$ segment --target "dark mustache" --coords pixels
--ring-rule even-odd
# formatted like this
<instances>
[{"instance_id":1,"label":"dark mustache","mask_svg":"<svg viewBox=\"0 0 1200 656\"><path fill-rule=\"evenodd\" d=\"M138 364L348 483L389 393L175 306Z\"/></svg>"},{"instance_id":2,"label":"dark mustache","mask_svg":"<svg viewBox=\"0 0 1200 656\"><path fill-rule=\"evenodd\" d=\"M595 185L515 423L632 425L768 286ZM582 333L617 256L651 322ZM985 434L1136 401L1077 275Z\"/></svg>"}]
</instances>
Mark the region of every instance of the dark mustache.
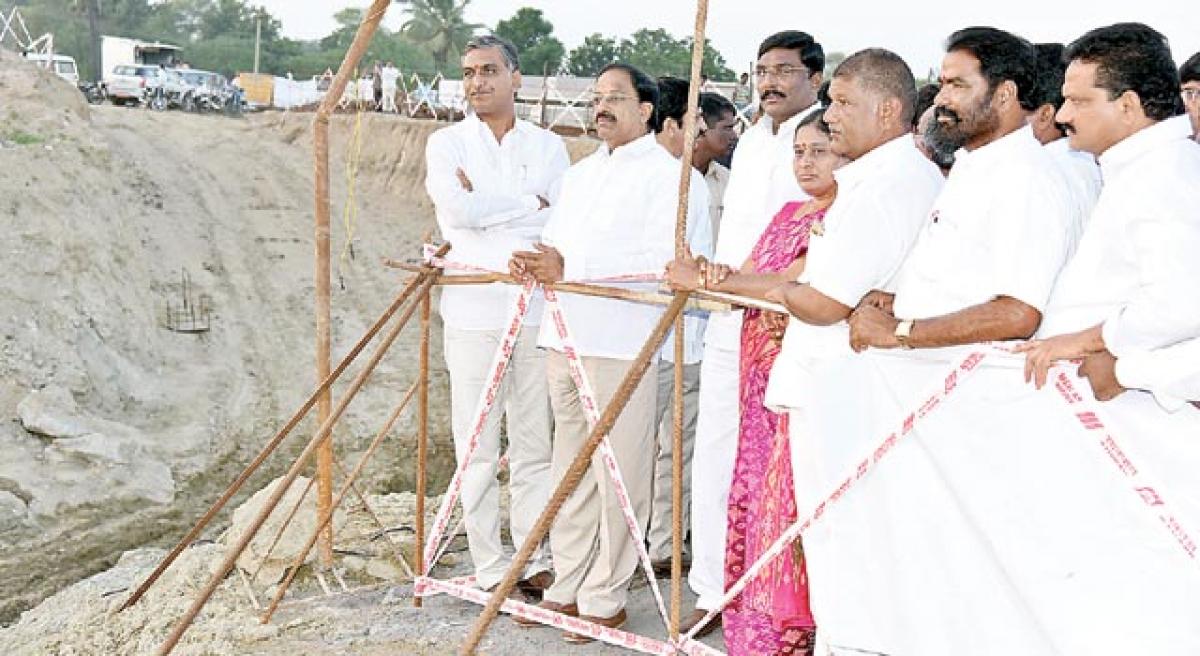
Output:
<instances>
[{"instance_id":1,"label":"dark mustache","mask_svg":"<svg viewBox=\"0 0 1200 656\"><path fill-rule=\"evenodd\" d=\"M962 121L957 113L950 109L945 107L937 106L935 109L935 118L948 118L956 122Z\"/></svg>"},{"instance_id":2,"label":"dark mustache","mask_svg":"<svg viewBox=\"0 0 1200 656\"><path fill-rule=\"evenodd\" d=\"M615 116L609 112L605 111L601 111L596 114L596 119L605 118L612 120L617 120Z\"/></svg>"},{"instance_id":3,"label":"dark mustache","mask_svg":"<svg viewBox=\"0 0 1200 656\"><path fill-rule=\"evenodd\" d=\"M760 97L764 99L772 96L776 96L780 98L786 98L786 95L781 92L777 90L772 89L763 92Z\"/></svg>"}]
</instances>

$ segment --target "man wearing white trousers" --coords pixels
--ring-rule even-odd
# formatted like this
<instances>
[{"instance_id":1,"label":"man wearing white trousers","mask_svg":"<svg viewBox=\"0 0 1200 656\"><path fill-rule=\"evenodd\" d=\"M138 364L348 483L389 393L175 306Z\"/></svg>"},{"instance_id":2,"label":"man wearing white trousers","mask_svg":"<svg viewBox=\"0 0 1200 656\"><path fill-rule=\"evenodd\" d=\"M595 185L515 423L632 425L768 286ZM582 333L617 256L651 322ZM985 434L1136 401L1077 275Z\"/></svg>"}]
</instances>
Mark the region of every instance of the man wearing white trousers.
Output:
<instances>
[{"instance_id":1,"label":"man wearing white trousers","mask_svg":"<svg viewBox=\"0 0 1200 656\"><path fill-rule=\"evenodd\" d=\"M513 89L520 85L516 50L510 43L490 35L471 40L462 59L464 90L474 112L459 123L432 134L426 148L427 169L426 188L433 201L442 236L451 243L450 260L491 270L504 270L509 252L529 247L544 227L555 186L570 163L562 140L550 132L515 118ZM536 344L542 307L538 303L529 309L496 401L479 438L478 447L464 473L462 499L469 546L478 586L489 590L502 579L511 562L500 537L500 490L496 475L500 453L500 418L506 415L511 497L511 535L517 546L523 542L550 493L551 423L544 357ZM475 415L517 288L497 283L489 286L444 287L439 308L444 324L444 352L451 383L452 427L458 459L464 457ZM521 588L534 596L552 582L547 555L540 549L528 563Z\"/></svg>"},{"instance_id":2,"label":"man wearing white trousers","mask_svg":"<svg viewBox=\"0 0 1200 656\"><path fill-rule=\"evenodd\" d=\"M792 172L792 143L796 124L816 105L816 93L821 84L824 56L822 46L803 31L783 31L762 41L755 73L764 116L739 139L724 200L724 210L714 260L740 268L776 211L786 201L806 199ZM741 311L712 314L706 331L704 354L701 364L698 418L692 468L692 559L688 582L698 596L695 611L681 622L681 631L688 631L710 610L717 608L725 590L724 561L728 496L737 449L740 411L738 401ZM717 627L718 620L707 624L701 635Z\"/></svg>"}]
</instances>

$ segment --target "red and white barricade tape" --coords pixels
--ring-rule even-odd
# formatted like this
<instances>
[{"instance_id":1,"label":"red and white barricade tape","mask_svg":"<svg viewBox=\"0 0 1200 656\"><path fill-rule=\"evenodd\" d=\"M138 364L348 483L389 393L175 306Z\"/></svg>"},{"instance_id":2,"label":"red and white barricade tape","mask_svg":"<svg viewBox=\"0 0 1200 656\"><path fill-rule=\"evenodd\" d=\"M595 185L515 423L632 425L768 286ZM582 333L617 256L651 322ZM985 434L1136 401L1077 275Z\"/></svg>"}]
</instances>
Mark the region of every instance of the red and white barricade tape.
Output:
<instances>
[{"instance_id":1,"label":"red and white barricade tape","mask_svg":"<svg viewBox=\"0 0 1200 656\"><path fill-rule=\"evenodd\" d=\"M512 599L506 599L500 608L504 613L577 634L587 636L599 641L643 653L667 656L678 653L672 644L618 629L610 628ZM415 583L414 592L419 596L431 596L435 594L445 594L486 606L492 594L476 587L474 577L463 577L447 580L439 580L421 576ZM719 656L721 652L707 648L706 656Z\"/></svg>"},{"instance_id":2,"label":"red and white barricade tape","mask_svg":"<svg viewBox=\"0 0 1200 656\"><path fill-rule=\"evenodd\" d=\"M1098 405L1078 391L1070 375L1059 366L1053 373L1053 381L1055 388L1071 413L1077 418L1083 431L1090 435L1100 435L1097 445L1104 451L1104 460L1112 464L1122 478L1128 482L1131 492L1137 495L1147 510L1155 515L1190 559L1196 560L1197 543L1194 532L1188 529L1170 507L1162 486L1155 483L1144 469L1135 464L1128 451L1121 446L1101 417Z\"/></svg>"},{"instance_id":3,"label":"red and white barricade tape","mask_svg":"<svg viewBox=\"0 0 1200 656\"><path fill-rule=\"evenodd\" d=\"M510 310L505 331L500 344L493 357L485 386L478 401L467 446L443 499L425 547L425 571L421 573L427 576L436 563L439 543L448 526L453 509L461 493L465 470L478 446L479 439L487 423L487 419L497 397L525 317L535 285L525 284Z\"/></svg>"},{"instance_id":4,"label":"red and white barricade tape","mask_svg":"<svg viewBox=\"0 0 1200 656\"><path fill-rule=\"evenodd\" d=\"M944 377L939 386L925 397L918 407L905 415L898 430L891 432L860 460L835 489L830 492L805 518L799 519L778 537L769 547L726 592L715 609L711 610L685 635L681 637L681 649L690 654L689 645L697 644L693 639L697 633L748 586L763 568L790 546L792 542L819 520L859 482L887 456L899 441L911 433L918 421L924 418L944 401L972 373L977 370L985 355L982 351L973 351L956 364Z\"/></svg>"},{"instance_id":5,"label":"red and white barricade tape","mask_svg":"<svg viewBox=\"0 0 1200 656\"><path fill-rule=\"evenodd\" d=\"M611 480L618 503L654 598L665 628L670 626L665 604L657 584L650 557L645 545L645 536L634 511L609 439L606 435L599 445L599 453ZM600 408L563 314L555 292L545 288L544 293L551 318L561 342L565 356L590 428L594 428L600 418Z\"/></svg>"}]
</instances>

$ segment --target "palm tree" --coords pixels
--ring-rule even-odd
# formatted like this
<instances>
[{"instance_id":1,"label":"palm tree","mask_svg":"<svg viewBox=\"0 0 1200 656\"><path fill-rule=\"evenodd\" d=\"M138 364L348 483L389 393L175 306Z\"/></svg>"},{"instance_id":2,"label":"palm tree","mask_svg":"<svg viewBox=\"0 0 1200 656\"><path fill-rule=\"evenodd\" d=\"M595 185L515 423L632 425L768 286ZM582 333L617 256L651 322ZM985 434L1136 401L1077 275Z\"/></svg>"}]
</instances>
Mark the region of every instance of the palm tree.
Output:
<instances>
[{"instance_id":1,"label":"palm tree","mask_svg":"<svg viewBox=\"0 0 1200 656\"><path fill-rule=\"evenodd\" d=\"M417 43L425 45L430 51L435 62L440 70L445 70L452 56L457 56L477 29L484 25L465 22L465 9L471 0L412 0L405 3L410 17L401 27L401 33Z\"/></svg>"}]
</instances>

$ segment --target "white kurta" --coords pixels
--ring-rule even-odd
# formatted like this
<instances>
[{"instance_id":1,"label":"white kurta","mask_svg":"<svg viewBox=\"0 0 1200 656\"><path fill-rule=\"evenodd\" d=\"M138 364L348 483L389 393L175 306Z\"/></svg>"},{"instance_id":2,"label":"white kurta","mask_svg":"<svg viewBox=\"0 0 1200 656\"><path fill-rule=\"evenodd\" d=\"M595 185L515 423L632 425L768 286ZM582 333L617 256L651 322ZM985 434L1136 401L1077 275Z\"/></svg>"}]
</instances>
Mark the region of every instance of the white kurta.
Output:
<instances>
[{"instance_id":1,"label":"white kurta","mask_svg":"<svg viewBox=\"0 0 1200 656\"><path fill-rule=\"evenodd\" d=\"M1073 205L1082 216L1081 223L1085 226L1091 215L1100 192L1102 184L1100 168L1094 154L1069 148L1069 139L1064 137L1043 146L1061 166L1070 187Z\"/></svg>"},{"instance_id":2,"label":"white kurta","mask_svg":"<svg viewBox=\"0 0 1200 656\"><path fill-rule=\"evenodd\" d=\"M674 234L680 170L678 161L659 145L651 133L611 152L604 144L596 152L571 167L563 177L561 191L543 235L544 241L558 249L563 256L565 280L584 280L643 273L661 273L674 255ZM581 356L633 360L663 311L661 306L565 293L558 295ZM688 225L707 222L707 198L702 177L693 175L689 194ZM543 347L561 351L562 345L550 321L543 324L538 343ZM610 284L651 291L657 288L657 283Z\"/></svg>"},{"instance_id":3,"label":"white kurta","mask_svg":"<svg viewBox=\"0 0 1200 656\"><path fill-rule=\"evenodd\" d=\"M443 238L452 244L450 260L503 272L513 251L527 250L540 235L551 213L540 209L539 194L554 203L553 193L570 162L561 137L520 119L499 143L489 127L471 113L460 122L432 133L426 145L426 189L434 204L437 221ZM502 327L508 309L520 290L515 286L498 283L486 286L446 286L441 291L440 312L445 325L464 330L495 330ZM536 325L542 314L537 306L527 316L526 325ZM466 191L455 172L461 168L474 188Z\"/></svg>"}]
</instances>

